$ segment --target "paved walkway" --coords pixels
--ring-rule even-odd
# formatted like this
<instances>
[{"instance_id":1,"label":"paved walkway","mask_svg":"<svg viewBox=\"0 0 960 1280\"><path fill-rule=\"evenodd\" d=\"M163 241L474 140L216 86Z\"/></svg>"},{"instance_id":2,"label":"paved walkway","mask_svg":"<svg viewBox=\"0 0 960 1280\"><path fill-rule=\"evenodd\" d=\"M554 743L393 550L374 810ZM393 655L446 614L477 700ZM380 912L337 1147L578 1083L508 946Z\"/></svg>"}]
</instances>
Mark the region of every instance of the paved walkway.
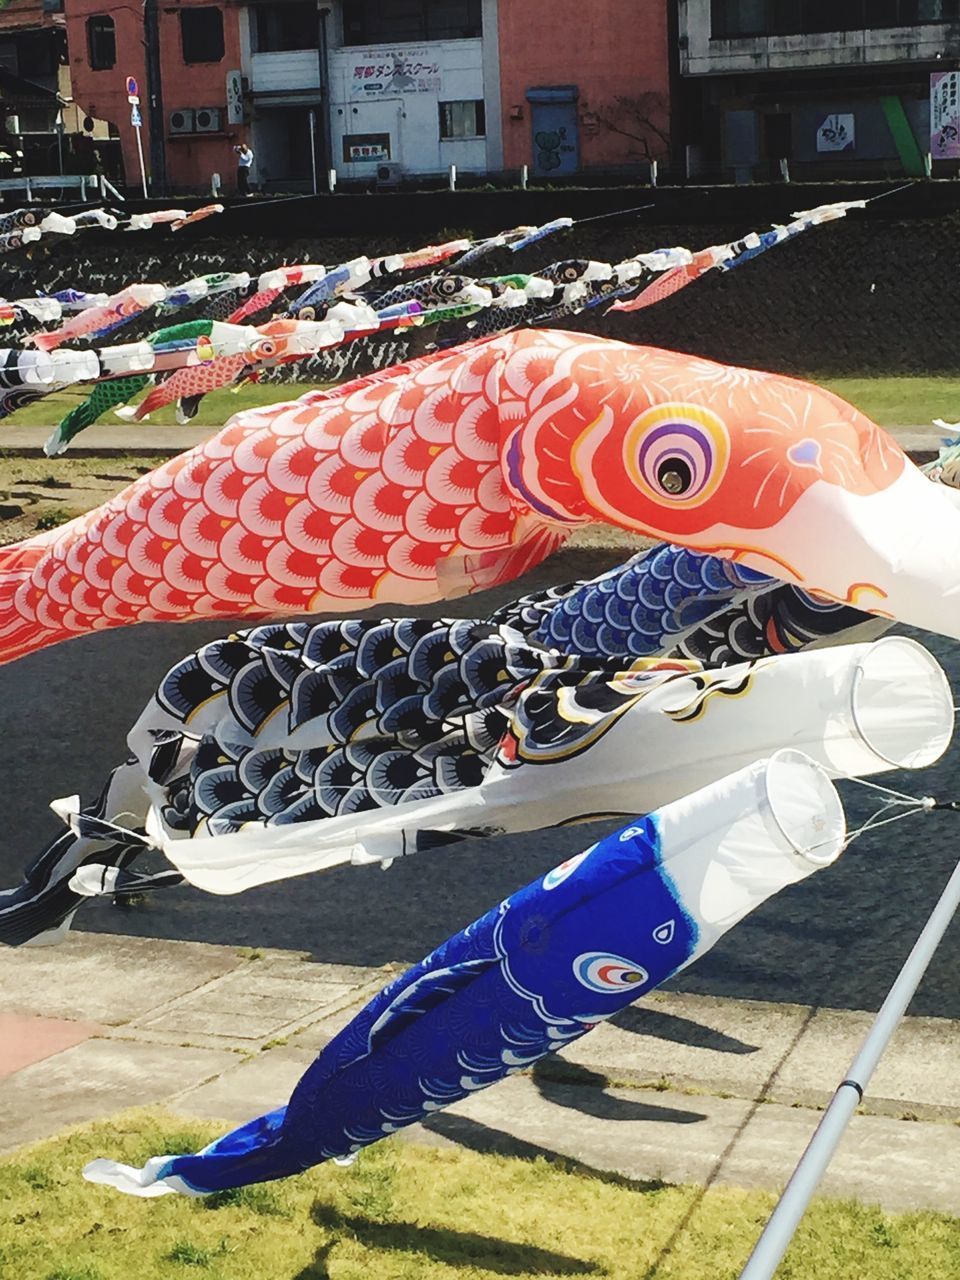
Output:
<instances>
[{"instance_id":1,"label":"paved walkway","mask_svg":"<svg viewBox=\"0 0 960 1280\"><path fill-rule=\"evenodd\" d=\"M182 1115L240 1122L280 1104L317 1051L396 970L312 963L304 954L74 932L60 947L0 951L0 1152L53 1135L63 1128L138 1105L163 1104ZM786 1180L871 1021L868 1014L657 992L553 1057L405 1132L409 1140L531 1155L551 1153L629 1178L777 1188ZM856 1116L823 1186L823 1192L878 1202L891 1209L936 1208L960 1214L960 1023L941 1019L907 1018L879 1069L862 1112Z\"/></svg>"},{"instance_id":2,"label":"paved walkway","mask_svg":"<svg viewBox=\"0 0 960 1280\"><path fill-rule=\"evenodd\" d=\"M106 455L117 453L146 456L168 453L172 455L192 447L212 434L216 428L191 426L160 426L150 423L128 425L107 422L93 425L70 447L70 453L76 456ZM928 425L888 428L905 450L922 462L936 455L943 433ZM53 427L18 426L14 423L3 428L1 447L5 453L12 455L40 453ZM295 384L291 389L291 399L298 394Z\"/></svg>"},{"instance_id":3,"label":"paved walkway","mask_svg":"<svg viewBox=\"0 0 960 1280\"><path fill-rule=\"evenodd\" d=\"M77 456L122 454L146 456L168 453L172 455L190 448L213 434L215 428L186 425L165 427L150 423L125 424L105 422L89 427L70 448L70 455ZM29 455L42 452L43 445L54 426L19 426L13 423L3 429L2 442L3 452L9 455Z\"/></svg>"}]
</instances>

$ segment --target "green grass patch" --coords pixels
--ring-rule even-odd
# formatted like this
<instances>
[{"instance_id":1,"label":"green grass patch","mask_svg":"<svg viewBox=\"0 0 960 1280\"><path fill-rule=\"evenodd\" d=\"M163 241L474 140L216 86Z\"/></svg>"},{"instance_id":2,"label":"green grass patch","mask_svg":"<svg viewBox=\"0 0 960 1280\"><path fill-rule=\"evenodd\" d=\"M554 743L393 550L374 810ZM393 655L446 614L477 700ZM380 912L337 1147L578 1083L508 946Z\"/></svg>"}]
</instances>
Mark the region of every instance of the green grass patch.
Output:
<instances>
[{"instance_id":1,"label":"green grass patch","mask_svg":"<svg viewBox=\"0 0 960 1280\"><path fill-rule=\"evenodd\" d=\"M960 378L944 376L837 377L823 378L811 373L810 380L821 384L853 404L881 427L929 426L936 417L949 422L960 421Z\"/></svg>"},{"instance_id":2,"label":"green grass patch","mask_svg":"<svg viewBox=\"0 0 960 1280\"><path fill-rule=\"evenodd\" d=\"M619 1280L735 1280L775 1200L769 1194L718 1187L709 1189L639 1182L546 1158L526 1159L455 1149L438 1150L391 1140L366 1150L350 1169L324 1165L299 1177L195 1200L173 1195L145 1201L85 1183L79 1173L86 1160L105 1154L137 1165L153 1154L195 1147L222 1131L217 1125L184 1123L158 1112L137 1112L79 1129L0 1161L0 1275L37 1280L174 1280L178 1277L217 1280L475 1280L493 1276L593 1276ZM778 1276L795 1280L899 1280L960 1275L960 1222L932 1212L894 1215L854 1203L819 1200L807 1216Z\"/></svg>"},{"instance_id":3,"label":"green grass patch","mask_svg":"<svg viewBox=\"0 0 960 1280\"><path fill-rule=\"evenodd\" d=\"M269 381L246 384L234 391L229 388L217 390L204 397L192 424L201 427L222 426L231 416L239 411L296 398L306 391L325 384L292 383ZM8 421L12 426L54 426L70 411L86 399L91 387L78 385L50 395L17 411ZM113 426L129 430L132 443L136 443L136 434L153 426L171 426L177 424L173 405L157 410L146 423L125 423L109 411L100 419L98 425ZM83 433L76 438L76 447L82 447L85 442Z\"/></svg>"},{"instance_id":4,"label":"green grass patch","mask_svg":"<svg viewBox=\"0 0 960 1280\"><path fill-rule=\"evenodd\" d=\"M938 416L950 421L960 418L960 378L945 376L874 376L824 377L812 372L808 379L828 387L856 405L881 426L923 426ZM192 422L199 427L220 427L233 413L300 397L308 391L322 388L328 384L267 381L257 384L246 384L234 391L228 388L212 392L203 399L197 416ZM39 425L52 427L70 410L85 399L89 388L73 387L25 407L10 419L11 425ZM174 409L170 405L152 414L148 424L122 423L109 411L101 420L101 424L129 428L132 444L136 439L137 432L176 424ZM83 446L84 438L81 433L76 445Z\"/></svg>"}]
</instances>

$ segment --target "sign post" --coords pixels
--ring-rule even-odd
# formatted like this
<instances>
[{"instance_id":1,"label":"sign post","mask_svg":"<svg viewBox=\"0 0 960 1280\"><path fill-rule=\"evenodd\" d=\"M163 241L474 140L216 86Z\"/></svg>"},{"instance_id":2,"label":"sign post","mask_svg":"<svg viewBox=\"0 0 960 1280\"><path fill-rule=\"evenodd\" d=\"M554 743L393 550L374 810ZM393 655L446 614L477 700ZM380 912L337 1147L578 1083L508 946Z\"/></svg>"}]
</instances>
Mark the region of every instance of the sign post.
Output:
<instances>
[{"instance_id":1,"label":"sign post","mask_svg":"<svg viewBox=\"0 0 960 1280\"><path fill-rule=\"evenodd\" d=\"M148 198L148 192L141 133L142 119L139 107L140 102L138 81L132 76L127 76L126 85L128 100L131 106L131 125L135 130L143 194L144 198Z\"/></svg>"},{"instance_id":2,"label":"sign post","mask_svg":"<svg viewBox=\"0 0 960 1280\"><path fill-rule=\"evenodd\" d=\"M318 194L317 165L315 127L315 123L316 111L312 107L309 112L310 144L310 148L312 172L312 189L314 197Z\"/></svg>"}]
</instances>

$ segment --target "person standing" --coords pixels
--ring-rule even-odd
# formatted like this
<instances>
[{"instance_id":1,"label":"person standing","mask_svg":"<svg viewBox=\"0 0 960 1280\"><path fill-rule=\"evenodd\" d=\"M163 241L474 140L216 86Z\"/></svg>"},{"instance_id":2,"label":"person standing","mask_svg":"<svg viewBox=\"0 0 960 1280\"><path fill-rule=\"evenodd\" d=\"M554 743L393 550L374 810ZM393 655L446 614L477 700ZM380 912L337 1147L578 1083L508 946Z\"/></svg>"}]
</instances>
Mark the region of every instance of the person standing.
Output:
<instances>
[{"instance_id":1,"label":"person standing","mask_svg":"<svg viewBox=\"0 0 960 1280\"><path fill-rule=\"evenodd\" d=\"M253 150L245 143L236 145L233 149L237 155L237 186L238 194L246 197L251 194L249 183L250 179L250 173L254 157Z\"/></svg>"}]
</instances>

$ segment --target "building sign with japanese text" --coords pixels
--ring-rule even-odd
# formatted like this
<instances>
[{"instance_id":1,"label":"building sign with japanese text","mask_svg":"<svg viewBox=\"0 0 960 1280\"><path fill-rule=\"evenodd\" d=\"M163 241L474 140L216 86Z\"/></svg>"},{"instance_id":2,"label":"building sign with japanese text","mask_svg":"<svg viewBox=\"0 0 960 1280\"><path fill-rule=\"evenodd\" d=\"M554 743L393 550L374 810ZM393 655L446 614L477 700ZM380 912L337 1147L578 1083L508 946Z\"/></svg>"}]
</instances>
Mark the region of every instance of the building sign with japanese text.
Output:
<instances>
[{"instance_id":1,"label":"building sign with japanese text","mask_svg":"<svg viewBox=\"0 0 960 1280\"><path fill-rule=\"evenodd\" d=\"M834 113L826 117L817 128L817 151L821 153L853 150L855 146L855 117L853 113Z\"/></svg>"},{"instance_id":2,"label":"building sign with japanese text","mask_svg":"<svg viewBox=\"0 0 960 1280\"><path fill-rule=\"evenodd\" d=\"M343 158L345 163L390 161L390 134L356 134L343 136Z\"/></svg>"},{"instance_id":3,"label":"building sign with japanese text","mask_svg":"<svg viewBox=\"0 0 960 1280\"><path fill-rule=\"evenodd\" d=\"M420 48L404 46L402 50L385 48L351 51L350 65L347 74L352 98L390 97L411 93L439 92L442 82L440 62L436 54L426 47Z\"/></svg>"},{"instance_id":4,"label":"building sign with japanese text","mask_svg":"<svg viewBox=\"0 0 960 1280\"><path fill-rule=\"evenodd\" d=\"M930 81L930 154L934 160L960 158L960 71L931 72Z\"/></svg>"}]
</instances>

